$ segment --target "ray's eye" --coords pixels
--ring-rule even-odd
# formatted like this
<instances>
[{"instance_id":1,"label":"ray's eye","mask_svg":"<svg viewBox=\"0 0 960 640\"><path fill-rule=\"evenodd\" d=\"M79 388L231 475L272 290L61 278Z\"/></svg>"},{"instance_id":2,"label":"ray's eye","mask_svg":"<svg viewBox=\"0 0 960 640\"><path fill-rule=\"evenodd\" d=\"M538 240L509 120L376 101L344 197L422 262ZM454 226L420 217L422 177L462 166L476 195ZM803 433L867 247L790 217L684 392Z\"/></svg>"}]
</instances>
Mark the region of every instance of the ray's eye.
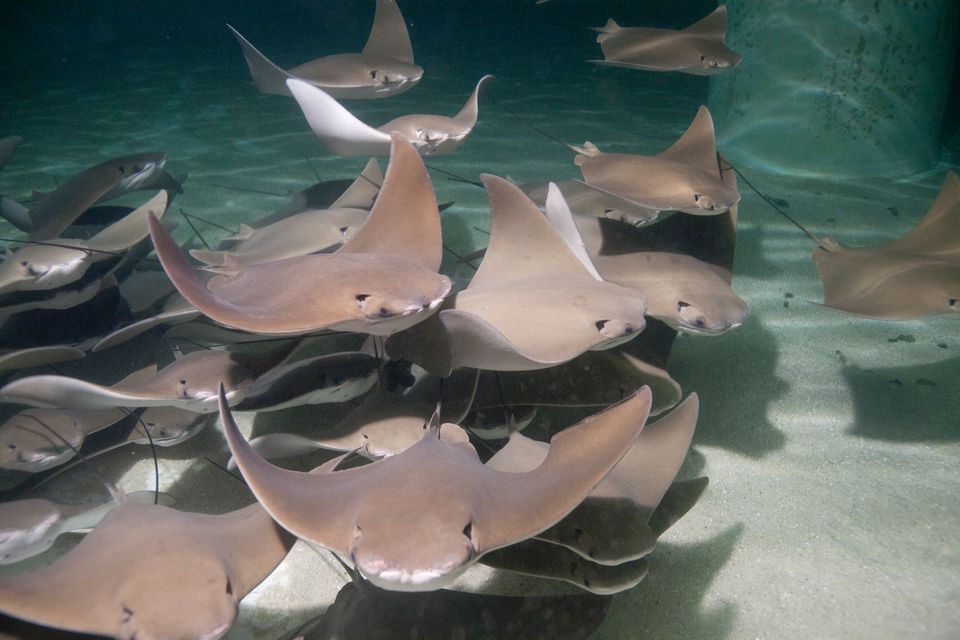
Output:
<instances>
[{"instance_id":1,"label":"ray's eye","mask_svg":"<svg viewBox=\"0 0 960 640\"><path fill-rule=\"evenodd\" d=\"M226 594L233 596L234 592L231 580L227 577L226 584Z\"/></svg>"},{"instance_id":2,"label":"ray's eye","mask_svg":"<svg viewBox=\"0 0 960 640\"><path fill-rule=\"evenodd\" d=\"M133 611L127 607L123 605L122 612L122 622L126 623L130 621L133 616Z\"/></svg>"},{"instance_id":3,"label":"ray's eye","mask_svg":"<svg viewBox=\"0 0 960 640\"><path fill-rule=\"evenodd\" d=\"M699 202L702 196L702 195L698 193L694 193L693 196L694 203L695 202Z\"/></svg>"},{"instance_id":4,"label":"ray's eye","mask_svg":"<svg viewBox=\"0 0 960 640\"><path fill-rule=\"evenodd\" d=\"M948 306L952 309L956 309L957 307L958 299L954 298L950 298L948 302Z\"/></svg>"},{"instance_id":5,"label":"ray's eye","mask_svg":"<svg viewBox=\"0 0 960 640\"><path fill-rule=\"evenodd\" d=\"M678 301L677 304L677 310L678 312L682 312L682 311L690 306L690 304L683 301Z\"/></svg>"},{"instance_id":6,"label":"ray's eye","mask_svg":"<svg viewBox=\"0 0 960 640\"><path fill-rule=\"evenodd\" d=\"M468 539L473 543L472 527L472 521L469 521L464 528L462 532L464 536Z\"/></svg>"},{"instance_id":7,"label":"ray's eye","mask_svg":"<svg viewBox=\"0 0 960 640\"><path fill-rule=\"evenodd\" d=\"M371 79L377 79L378 74L378 70L372 70L369 72L370 74Z\"/></svg>"}]
</instances>

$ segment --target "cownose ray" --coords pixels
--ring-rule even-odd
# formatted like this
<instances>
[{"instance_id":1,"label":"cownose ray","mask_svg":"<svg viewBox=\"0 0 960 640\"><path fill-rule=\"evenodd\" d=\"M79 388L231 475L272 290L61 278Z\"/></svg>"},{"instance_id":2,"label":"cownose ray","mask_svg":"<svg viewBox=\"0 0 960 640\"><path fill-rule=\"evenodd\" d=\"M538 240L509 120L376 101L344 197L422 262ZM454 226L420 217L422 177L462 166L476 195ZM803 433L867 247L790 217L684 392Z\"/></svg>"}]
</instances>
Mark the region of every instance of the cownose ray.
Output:
<instances>
[{"instance_id":1,"label":"cownose ray","mask_svg":"<svg viewBox=\"0 0 960 640\"><path fill-rule=\"evenodd\" d=\"M46 196L28 212L32 221L32 229L28 237L32 240L48 240L56 237L71 224L88 208L112 189L122 184L129 189L149 179L158 171L162 171L166 161L166 154L155 152L123 156L102 162L71 177Z\"/></svg>"},{"instance_id":2,"label":"cownose ray","mask_svg":"<svg viewBox=\"0 0 960 640\"><path fill-rule=\"evenodd\" d=\"M584 266L531 201L518 187L504 179L485 174L481 177L488 194L491 212L490 242L480 266L468 286L449 299L435 320L389 339L386 350L394 357L404 357L441 376L461 366L501 371L545 368L568 361L589 350L610 348L633 339L644 327L645 300L638 292L597 280Z\"/></svg>"},{"instance_id":3,"label":"cownose ray","mask_svg":"<svg viewBox=\"0 0 960 640\"><path fill-rule=\"evenodd\" d=\"M600 219L584 216L576 216L575 220L592 262L605 280L639 291L647 298L649 315L662 321L677 331L708 335L717 335L741 325L747 316L747 304L731 289L728 272L686 254L667 251L648 251L640 249L619 253L604 253L604 239L616 233L627 237L624 243L629 243L629 236L633 230L617 224L610 225ZM658 227L652 227L649 231L655 233Z\"/></svg>"},{"instance_id":4,"label":"cownose ray","mask_svg":"<svg viewBox=\"0 0 960 640\"><path fill-rule=\"evenodd\" d=\"M414 629L417 637L444 640L586 640L604 620L612 599L607 597L585 594L546 596L515 596L469 593L450 590L410 593L382 590L359 579L344 585L317 623L303 635L303 640L345 640L350 639L409 640Z\"/></svg>"},{"instance_id":5,"label":"cownose ray","mask_svg":"<svg viewBox=\"0 0 960 640\"><path fill-rule=\"evenodd\" d=\"M960 180L951 170L946 175L937 198L919 223L903 237L882 245L865 247L846 247L831 238L821 239L812 256L824 288L824 306L851 314L886 320L907 320L936 314L960 312Z\"/></svg>"},{"instance_id":6,"label":"cownose ray","mask_svg":"<svg viewBox=\"0 0 960 640\"><path fill-rule=\"evenodd\" d=\"M62 287L81 279L94 264L106 261L116 262L123 253L148 236L147 216L152 214L161 219L166 211L168 200L166 191L160 191L148 201L124 217L87 240L71 239L57 239L51 242L26 244L6 257L0 264L0 296L16 292L37 291L46 291Z\"/></svg>"},{"instance_id":7,"label":"cownose ray","mask_svg":"<svg viewBox=\"0 0 960 640\"><path fill-rule=\"evenodd\" d=\"M679 213L651 227L636 229L614 221L579 215L573 217L576 225L575 238L583 243L590 261L606 280L641 291L648 299L648 315L665 323L677 332L717 335L742 324L748 312L747 305L731 288L738 204L717 216L701 216ZM718 157L724 182L736 189L736 174L724 158ZM547 213L552 210L548 199Z\"/></svg>"},{"instance_id":8,"label":"cownose ray","mask_svg":"<svg viewBox=\"0 0 960 640\"><path fill-rule=\"evenodd\" d=\"M324 91L302 80L290 79L287 84L313 132L332 153L341 156L368 155L387 155L390 150L390 134L396 130L423 155L443 155L451 153L460 146L475 127L478 116L478 98L481 88L492 79L493 75L485 75L479 80L472 93L455 117L424 114L414 114L398 117L376 128L366 125Z\"/></svg>"},{"instance_id":9,"label":"cownose ray","mask_svg":"<svg viewBox=\"0 0 960 640\"><path fill-rule=\"evenodd\" d=\"M612 566L648 555L656 544L657 535L648 524L654 511L673 482L688 451L698 418L699 402L696 394L692 394L671 412L644 428L622 459L580 505L554 526L537 535L536 539L561 545L595 563ZM514 431L508 443L486 463L492 468L504 471L521 472L536 468L547 455L548 445Z\"/></svg>"},{"instance_id":10,"label":"cownose ray","mask_svg":"<svg viewBox=\"0 0 960 640\"><path fill-rule=\"evenodd\" d=\"M321 209L361 209L370 210L383 183L383 173L376 158L370 158L361 173L353 180L339 180L321 181L293 194L283 206L269 214L249 223L250 227L257 229L273 224L283 219L308 210ZM219 249L229 248L229 243L221 242Z\"/></svg>"},{"instance_id":11,"label":"cownose ray","mask_svg":"<svg viewBox=\"0 0 960 640\"><path fill-rule=\"evenodd\" d=\"M120 495L117 506L74 549L51 564L28 573L0 578L0 611L35 624L128 640L146 640L180 638L214 640L224 635L235 620L238 602L278 566L295 540L279 528L258 504L220 515L182 512L161 505L141 504Z\"/></svg>"},{"instance_id":12,"label":"cownose ray","mask_svg":"<svg viewBox=\"0 0 960 640\"><path fill-rule=\"evenodd\" d=\"M728 48L724 42L727 29L727 10L725 5L720 5L712 13L690 26L681 30L641 27L623 28L610 18L605 26L593 29L599 33L596 40L601 46L605 59L590 61L601 64L653 71L675 71L698 75L716 75L730 70L740 63L742 56Z\"/></svg>"},{"instance_id":13,"label":"cownose ray","mask_svg":"<svg viewBox=\"0 0 960 640\"><path fill-rule=\"evenodd\" d=\"M0 426L0 468L9 469L33 473L51 468L69 460L82 445L87 436L124 419L127 413L117 409L71 410L40 408L29 408L8 417Z\"/></svg>"},{"instance_id":14,"label":"cownose ray","mask_svg":"<svg viewBox=\"0 0 960 640\"><path fill-rule=\"evenodd\" d=\"M60 535L64 533L94 528L117 504L114 500L98 504L59 504L46 499L30 498L0 503L0 565L12 564L39 554L49 549ZM173 498L166 494L156 494L152 491L132 492L127 498L144 503L153 503L156 497L164 506L172 506Z\"/></svg>"},{"instance_id":15,"label":"cownose ray","mask_svg":"<svg viewBox=\"0 0 960 640\"><path fill-rule=\"evenodd\" d=\"M159 370L148 378L126 379L111 386L100 385L75 378L57 375L40 375L24 377L9 383L0 389L0 395L4 400L36 406L88 409L111 407L139 407L170 406L200 413L208 413L216 410L217 387L222 382L228 390L230 402L239 402L247 389L255 379L281 362L293 345L286 345L271 351L257 354L214 350L198 350L185 355Z\"/></svg>"},{"instance_id":16,"label":"cownose ray","mask_svg":"<svg viewBox=\"0 0 960 640\"><path fill-rule=\"evenodd\" d=\"M262 457L268 460L303 455L321 449L345 452L354 451L370 459L382 458L397 454L415 444L424 436L436 405L421 400L383 390L379 390L369 395L337 423L327 428L320 426L316 427L316 433L311 437L289 433L274 432L251 439L249 444ZM440 439L448 443L467 441L466 432L449 424L443 424L440 430ZM231 459L227 466L232 469L237 464Z\"/></svg>"},{"instance_id":17,"label":"cownose ray","mask_svg":"<svg viewBox=\"0 0 960 640\"><path fill-rule=\"evenodd\" d=\"M482 558L480 562L491 567L512 572L567 582L594 594L609 595L624 591L637 585L647 574L649 567L647 558L643 557L616 565L604 565L593 562L563 546L536 539L528 539L517 544L494 551ZM670 486L650 519L650 528L658 538L692 508L699 499L707 485L707 478L699 478L692 480L675 482Z\"/></svg>"},{"instance_id":18,"label":"cownose ray","mask_svg":"<svg viewBox=\"0 0 960 640\"><path fill-rule=\"evenodd\" d=\"M658 209L647 207L608 191L578 180L566 180L564 181L523 183L519 186L540 208L544 208L550 184L555 184L562 194L569 208L577 214L617 220L638 227L650 225L661 219L664 213Z\"/></svg>"},{"instance_id":19,"label":"cownose ray","mask_svg":"<svg viewBox=\"0 0 960 640\"><path fill-rule=\"evenodd\" d=\"M716 149L714 126L709 111L702 105L688 129L671 147L654 156L603 152L590 142L586 142L583 147L570 147L579 154L574 161L580 169L585 182L652 209L680 211L697 215L714 215L724 212L739 202L740 194L736 187L723 180Z\"/></svg>"},{"instance_id":20,"label":"cownose ray","mask_svg":"<svg viewBox=\"0 0 960 640\"><path fill-rule=\"evenodd\" d=\"M475 410L495 412L505 405L510 408L535 406L544 407L603 407L619 400L631 389L646 385L651 388L653 396L651 415L657 415L675 405L681 399L681 387L665 369L648 362L634 348L636 340L611 349L599 351L589 351L566 363L551 368L510 372L480 372L473 406ZM637 340L642 340L646 334L645 330Z\"/></svg>"},{"instance_id":21,"label":"cownose ray","mask_svg":"<svg viewBox=\"0 0 960 640\"><path fill-rule=\"evenodd\" d=\"M72 361L81 359L86 356L86 351L79 347L70 345L48 345L50 346L34 347L3 352L0 356L0 372L35 367Z\"/></svg>"},{"instance_id":22,"label":"cownose ray","mask_svg":"<svg viewBox=\"0 0 960 640\"><path fill-rule=\"evenodd\" d=\"M337 209L309 210L296 214L260 228L255 228L242 224L238 232L223 240L231 245L229 250L189 250L192 257L211 266L252 265L315 253L338 247L345 243L363 226L369 215L369 210L354 208L339 208Z\"/></svg>"},{"instance_id":23,"label":"cownose ray","mask_svg":"<svg viewBox=\"0 0 960 640\"><path fill-rule=\"evenodd\" d=\"M173 325L191 321L201 315L200 311L180 296L178 292L167 299L157 313L140 319L123 326L98 339L91 347L91 352L99 352L123 343L160 325Z\"/></svg>"},{"instance_id":24,"label":"cownose ray","mask_svg":"<svg viewBox=\"0 0 960 640\"><path fill-rule=\"evenodd\" d=\"M19 202L0 194L0 215L21 231L29 232L32 226L28 208ZM6 166L16 149L23 141L22 136L10 136L0 139L0 171Z\"/></svg>"},{"instance_id":25,"label":"cownose ray","mask_svg":"<svg viewBox=\"0 0 960 640\"><path fill-rule=\"evenodd\" d=\"M242 437L221 394L221 419L230 449L242 473L260 503L287 530L305 540L331 550L378 587L403 591L428 591L448 585L485 553L523 540L552 526L576 507L622 457L644 425L650 406L650 389L643 388L624 401L553 436L548 456L538 468L526 473L505 473L486 468L469 442L446 443L440 439L436 422L415 445L395 455L358 468L319 474L309 474L281 469L262 459Z\"/></svg>"},{"instance_id":26,"label":"cownose ray","mask_svg":"<svg viewBox=\"0 0 960 640\"><path fill-rule=\"evenodd\" d=\"M364 394L377 384L379 372L379 361L374 356L360 352L339 352L316 356L279 364L257 378L245 391L243 399L233 407L241 411L272 411L305 404L319 404L348 401Z\"/></svg>"},{"instance_id":27,"label":"cownose ray","mask_svg":"<svg viewBox=\"0 0 960 640\"><path fill-rule=\"evenodd\" d=\"M239 268L231 273L214 276L204 284L167 231L150 218L151 233L161 264L180 293L209 318L229 327L255 333L279 335L299 334L326 329L386 335L416 324L434 312L452 287L450 279L438 273L442 255L439 212L431 183L420 155L397 133L392 134L391 158L382 188L366 224L342 247L333 254L314 254Z\"/></svg>"},{"instance_id":28,"label":"cownose ray","mask_svg":"<svg viewBox=\"0 0 960 640\"><path fill-rule=\"evenodd\" d=\"M412 47L402 14L394 0L377 0L373 24L367 41L361 53L348 53L325 56L285 70L271 62L231 26L227 25L238 41L257 89L262 93L281 95L291 95L285 83L289 78L298 79L318 87L339 98L356 99L384 98L410 89L418 83L423 74L423 69L415 64Z\"/></svg>"}]
</instances>

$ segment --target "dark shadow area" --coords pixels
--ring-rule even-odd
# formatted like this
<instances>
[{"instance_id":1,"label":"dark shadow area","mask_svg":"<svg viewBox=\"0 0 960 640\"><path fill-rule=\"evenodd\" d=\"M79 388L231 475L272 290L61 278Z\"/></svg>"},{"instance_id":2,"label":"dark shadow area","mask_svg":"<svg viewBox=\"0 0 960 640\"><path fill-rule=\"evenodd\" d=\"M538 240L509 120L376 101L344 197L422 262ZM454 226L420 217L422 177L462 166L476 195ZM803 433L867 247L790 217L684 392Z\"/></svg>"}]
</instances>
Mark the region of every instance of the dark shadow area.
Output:
<instances>
[{"instance_id":1,"label":"dark shadow area","mask_svg":"<svg viewBox=\"0 0 960 640\"><path fill-rule=\"evenodd\" d=\"M444 590L420 593L391 592L379 589L363 580L345 584L333 604L320 618L316 626L303 636L307 640L413 640L421 638L471 640L582 640L590 637L603 620L610 606L611 597L586 594L559 596L507 596L467 593Z\"/></svg>"},{"instance_id":2,"label":"dark shadow area","mask_svg":"<svg viewBox=\"0 0 960 640\"><path fill-rule=\"evenodd\" d=\"M729 636L736 613L735 606L730 602L706 611L702 611L702 602L711 583L722 567L730 558L743 532L743 525L735 525L707 541L689 545L660 544L650 557L650 571L642 583L632 590L617 595L606 623L595 636L595 640L610 640L628 637L632 640L652 639L661 640L686 640L696 638L719 640ZM629 636L616 635L629 628Z\"/></svg>"},{"instance_id":3,"label":"dark shadow area","mask_svg":"<svg viewBox=\"0 0 960 640\"><path fill-rule=\"evenodd\" d=\"M891 441L916 442L960 441L960 358L953 358L938 363L908 367L895 367L869 370L850 365L842 369L854 404L855 422L848 433L864 437Z\"/></svg>"},{"instance_id":4,"label":"dark shadow area","mask_svg":"<svg viewBox=\"0 0 960 640\"><path fill-rule=\"evenodd\" d=\"M775 337L752 315L743 326L719 336L681 336L674 346L670 371L686 393L697 392L702 403L694 444L717 446L757 459L783 448L785 435L767 419L767 409L772 402L786 393L789 385L775 374L778 352Z\"/></svg>"}]
</instances>

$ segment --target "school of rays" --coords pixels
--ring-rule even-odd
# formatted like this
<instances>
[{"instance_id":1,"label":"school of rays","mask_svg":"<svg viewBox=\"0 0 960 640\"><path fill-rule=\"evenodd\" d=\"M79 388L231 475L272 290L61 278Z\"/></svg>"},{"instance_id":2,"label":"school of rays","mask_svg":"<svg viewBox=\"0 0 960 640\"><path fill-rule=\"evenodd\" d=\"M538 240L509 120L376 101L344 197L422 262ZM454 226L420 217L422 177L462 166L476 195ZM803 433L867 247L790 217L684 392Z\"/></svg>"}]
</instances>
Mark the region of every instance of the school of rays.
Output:
<instances>
[{"instance_id":1,"label":"school of rays","mask_svg":"<svg viewBox=\"0 0 960 640\"><path fill-rule=\"evenodd\" d=\"M713 120L702 106L678 141L655 156L604 152L590 142L570 148L584 179L518 185L498 175L477 176L489 199L489 244L458 260L474 272L468 283L440 271L444 248L437 192L422 157L468 147L491 75L483 75L457 115L405 115L374 129L354 117L338 100L385 98L413 88L423 75L395 0L376 0L376 16L363 52L328 55L288 70L278 68L232 27L258 91L295 98L310 129L332 154L375 156L356 180L322 182L295 195L279 210L246 221L215 248L185 250L174 240L170 203L189 184L165 171L166 154L153 152L108 159L72 177L29 206L0 196L0 213L31 241L8 250L0 267L0 315L5 316L0 399L17 407L0 427L0 469L21 474L0 503L0 563L11 564L45 552L63 532L93 529L73 550L40 568L0 578L0 612L26 623L125 640L219 639L230 630L240 601L278 566L298 539L336 555L353 577L308 637L368 637L375 625L427 629L425 637L584 638L601 622L611 595L639 585L660 537L695 504L707 486L707 478L677 478L695 432L700 401L666 372L677 332L710 338L743 325L748 307L731 287L739 195L735 169L716 149ZM960 184L952 172L924 220L905 237L878 247L850 248L822 238L812 257L824 282L826 307L874 318L909 318L960 311ZM128 445L171 447L219 424L232 455L217 462L240 473L256 501L241 509L216 515L180 511L169 496L125 492L104 478L111 497L100 506L81 508L28 497L29 491L98 454ZM733 71L742 57L724 46L726 11L724 6L685 30L623 28L611 19L596 37L607 65L705 75ZM145 368L98 382L53 373L55 365L107 353L150 331L193 347ZM461 593L445 589L476 564L573 584L585 594L534 598ZM353 405L339 422L312 424L308 434L273 431L247 441L233 415L343 402ZM591 416L537 439L522 433L541 407L567 407ZM281 465L319 450L331 452L319 466L301 472ZM135 210L102 204L134 190L150 194ZM463 611L481 612L492 635L473 635ZM0 168L13 160L19 136L0 139ZM24 627L11 637L58 637ZM579 611L576 619L542 612ZM332 332L355 337L331 343Z\"/></svg>"}]
</instances>

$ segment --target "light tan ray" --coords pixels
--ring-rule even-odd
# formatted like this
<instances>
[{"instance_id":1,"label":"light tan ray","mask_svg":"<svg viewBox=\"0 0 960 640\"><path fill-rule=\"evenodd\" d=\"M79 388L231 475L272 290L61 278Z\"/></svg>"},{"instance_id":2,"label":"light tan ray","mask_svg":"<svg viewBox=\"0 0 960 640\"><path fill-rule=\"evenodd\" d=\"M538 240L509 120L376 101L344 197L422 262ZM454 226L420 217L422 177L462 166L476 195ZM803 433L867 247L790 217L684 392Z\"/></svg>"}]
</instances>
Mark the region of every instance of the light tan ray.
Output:
<instances>
[{"instance_id":1,"label":"light tan ray","mask_svg":"<svg viewBox=\"0 0 960 640\"><path fill-rule=\"evenodd\" d=\"M451 153L459 147L475 127L478 116L478 96L481 88L494 77L487 74L480 79L471 95L455 117L424 114L412 114L396 118L376 128L364 124L333 98L317 87L296 79L288 80L287 85L298 103L312 130L326 147L336 155L344 156L365 155L387 155L390 150L390 134L397 131L423 155L443 155Z\"/></svg>"},{"instance_id":2,"label":"light tan ray","mask_svg":"<svg viewBox=\"0 0 960 640\"><path fill-rule=\"evenodd\" d=\"M253 80L260 92L279 95L291 95L284 82L291 78L299 79L318 87L339 98L360 99L384 98L414 87L423 75L423 69L414 64L413 52L403 17L394 0L377 0L374 21L363 52L328 55L305 63L285 71L270 61L231 26L227 25L240 44Z\"/></svg>"},{"instance_id":3,"label":"light tan ray","mask_svg":"<svg viewBox=\"0 0 960 640\"><path fill-rule=\"evenodd\" d=\"M413 446L400 453L362 467L329 473L308 474L280 469L261 458L243 438L233 420L225 399L221 396L221 415L227 440L240 469L257 498L277 521L297 536L335 552L375 584L393 590L419 591L436 589L450 583L480 556L495 549L521 541L546 529L568 514L609 472L640 432L649 410L651 393L645 387L620 403L552 437L547 458L537 469L526 473L503 473L485 467L470 444L441 442L436 424Z\"/></svg>"},{"instance_id":4,"label":"light tan ray","mask_svg":"<svg viewBox=\"0 0 960 640\"><path fill-rule=\"evenodd\" d=\"M730 70L740 63L742 56L726 47L724 43L727 27L727 10L725 5L721 5L709 15L685 29L679 30L639 27L623 28L610 18L604 27L596 28L599 33L597 40L604 54L604 60L591 61L601 64L653 71L675 71L698 75L716 75Z\"/></svg>"},{"instance_id":5,"label":"light tan ray","mask_svg":"<svg viewBox=\"0 0 960 640\"><path fill-rule=\"evenodd\" d=\"M450 279L437 273L441 258L440 219L435 197L424 163L410 144L394 133L391 157L382 190L365 225L337 253L309 255L241 268L230 274L218 275L203 283L169 234L153 218L150 222L152 238L162 265L181 294L208 317L227 326L255 333L289 335L328 329L387 335L421 321L437 308L451 288Z\"/></svg>"},{"instance_id":6,"label":"light tan ray","mask_svg":"<svg viewBox=\"0 0 960 640\"><path fill-rule=\"evenodd\" d=\"M883 245L868 247L844 247L831 238L821 240L821 246L814 250L812 257L824 287L824 305L847 313L879 319L906 320L937 314L960 312L960 181L952 171L947 173L937 198L921 221L903 237Z\"/></svg>"},{"instance_id":7,"label":"light tan ray","mask_svg":"<svg viewBox=\"0 0 960 640\"><path fill-rule=\"evenodd\" d=\"M689 128L670 148L654 156L603 152L587 141L582 148L573 147L580 154L575 159L587 184L603 189L648 208L664 211L671 210L700 215L716 215L739 203L740 195L736 187L724 182L721 175L716 149L713 121L706 107L701 106Z\"/></svg>"},{"instance_id":8,"label":"light tan ray","mask_svg":"<svg viewBox=\"0 0 960 640\"><path fill-rule=\"evenodd\" d=\"M235 619L238 602L276 567L294 542L257 504L221 516L182 512L164 506L140 504L126 498L104 520L69 553L46 567L22 575L0 578L0 611L37 624L122 639L186 638L214 640L224 635Z\"/></svg>"},{"instance_id":9,"label":"light tan ray","mask_svg":"<svg viewBox=\"0 0 960 640\"><path fill-rule=\"evenodd\" d=\"M644 327L645 300L639 292L596 280L573 253L526 195L515 185L495 176L483 175L491 206L491 237L485 256L468 287L450 299L436 320L390 339L386 347L391 356L407 358L440 375L460 366L502 371L544 368L565 362L591 349L605 349L630 340Z\"/></svg>"}]
</instances>

